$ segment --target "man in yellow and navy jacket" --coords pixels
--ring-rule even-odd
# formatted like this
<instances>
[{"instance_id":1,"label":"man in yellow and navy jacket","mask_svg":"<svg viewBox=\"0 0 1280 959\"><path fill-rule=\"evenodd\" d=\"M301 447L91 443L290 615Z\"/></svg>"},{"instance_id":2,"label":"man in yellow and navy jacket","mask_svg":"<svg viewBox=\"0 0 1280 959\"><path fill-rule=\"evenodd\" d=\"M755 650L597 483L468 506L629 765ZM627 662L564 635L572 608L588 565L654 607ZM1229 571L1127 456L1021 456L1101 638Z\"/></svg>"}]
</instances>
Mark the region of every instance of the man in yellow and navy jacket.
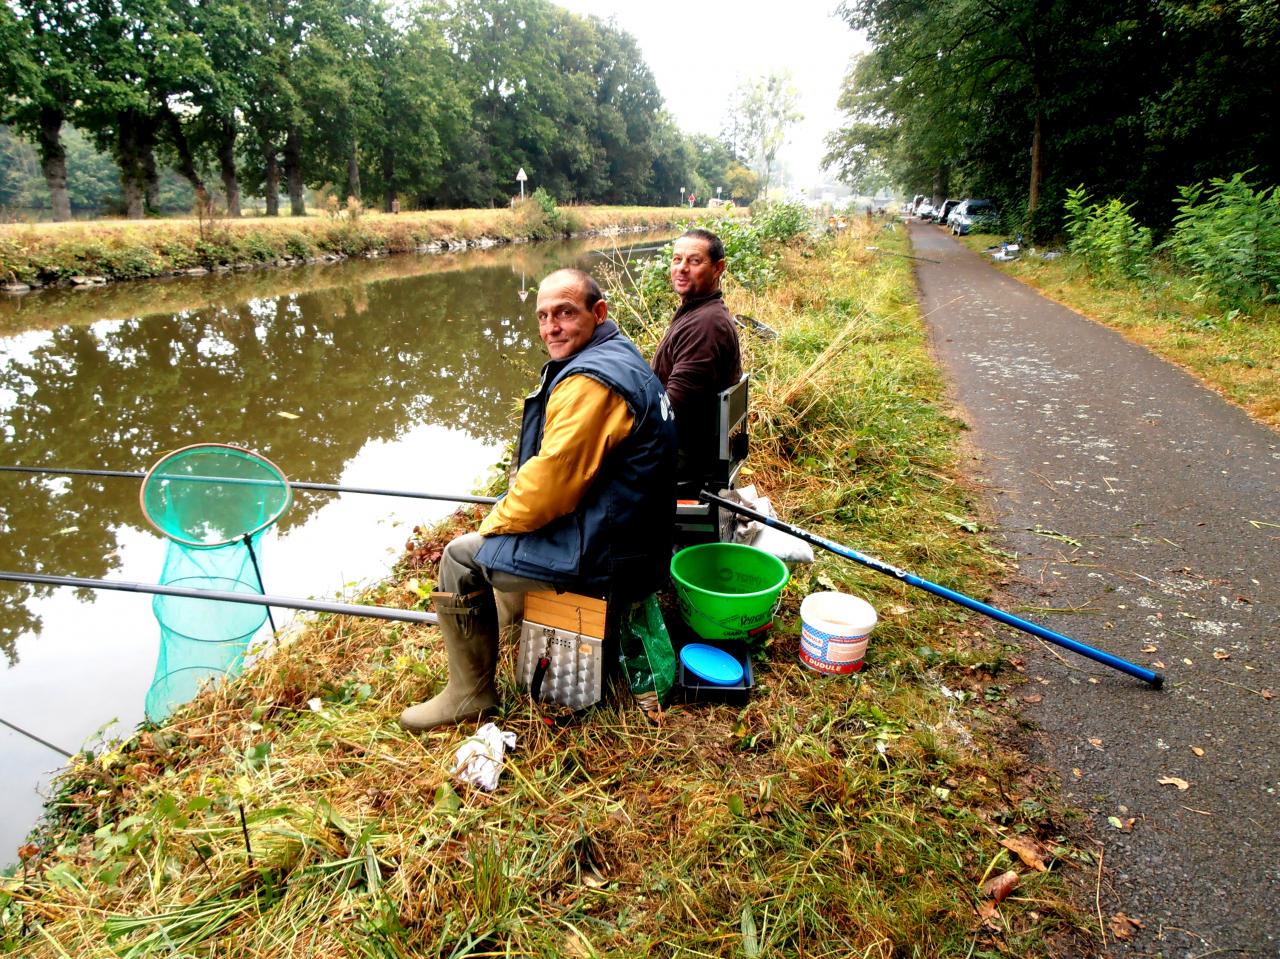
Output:
<instances>
[{"instance_id":1,"label":"man in yellow and navy jacket","mask_svg":"<svg viewBox=\"0 0 1280 959\"><path fill-rule=\"evenodd\" d=\"M434 603L449 660L449 679L444 690L430 701L406 709L399 720L405 728L420 731L485 714L498 705L494 676L498 650L499 626L495 595L557 589L637 599L661 586L670 558L671 531L670 512L675 493L676 431L668 397L641 354L607 317L607 306L595 281L585 272L565 269L550 274L539 287L537 301L538 330L551 358L543 368L540 386L526 399L519 444L518 469L508 490L477 531L451 540L442 555Z\"/></svg>"}]
</instances>

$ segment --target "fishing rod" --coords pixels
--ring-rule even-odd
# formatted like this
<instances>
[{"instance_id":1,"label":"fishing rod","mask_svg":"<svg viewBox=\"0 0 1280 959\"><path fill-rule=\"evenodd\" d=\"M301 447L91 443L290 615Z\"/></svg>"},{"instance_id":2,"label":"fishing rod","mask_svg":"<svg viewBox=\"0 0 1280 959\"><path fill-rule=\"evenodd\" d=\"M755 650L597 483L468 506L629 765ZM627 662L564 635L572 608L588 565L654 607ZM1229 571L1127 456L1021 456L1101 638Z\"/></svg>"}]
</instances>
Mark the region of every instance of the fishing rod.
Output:
<instances>
[{"instance_id":1,"label":"fishing rod","mask_svg":"<svg viewBox=\"0 0 1280 959\"><path fill-rule=\"evenodd\" d=\"M69 759L74 757L74 754L60 747L55 745L32 733L0 717L0 725L3 725L28 738L60 754Z\"/></svg>"},{"instance_id":2,"label":"fishing rod","mask_svg":"<svg viewBox=\"0 0 1280 959\"><path fill-rule=\"evenodd\" d=\"M478 496L466 494L442 494L380 488L343 486L328 484L289 481L288 485L295 490L392 496L475 504L490 505L498 502L496 497ZM36 467L17 465L2 465L0 471L60 475L75 475L120 478L143 479L148 475L144 472L91 469ZM253 484L274 485L274 481L249 478L219 477L180 474L161 474L160 478L176 481L191 481L233 484Z\"/></svg>"},{"instance_id":3,"label":"fishing rod","mask_svg":"<svg viewBox=\"0 0 1280 959\"><path fill-rule=\"evenodd\" d=\"M435 613L396 609L386 607L301 599L276 595L190 588L167 585L156 585L135 582L17 572L0 571L0 581L80 588L102 589L255 605L408 622L423 625L435 625L439 623Z\"/></svg>"},{"instance_id":4,"label":"fishing rod","mask_svg":"<svg viewBox=\"0 0 1280 959\"><path fill-rule=\"evenodd\" d=\"M913 586L987 616L997 621L1052 643L1146 682L1156 689L1160 689L1164 681L1163 675L1144 668L962 594L926 580L854 550L703 490L699 495L702 500L769 526Z\"/></svg>"}]
</instances>

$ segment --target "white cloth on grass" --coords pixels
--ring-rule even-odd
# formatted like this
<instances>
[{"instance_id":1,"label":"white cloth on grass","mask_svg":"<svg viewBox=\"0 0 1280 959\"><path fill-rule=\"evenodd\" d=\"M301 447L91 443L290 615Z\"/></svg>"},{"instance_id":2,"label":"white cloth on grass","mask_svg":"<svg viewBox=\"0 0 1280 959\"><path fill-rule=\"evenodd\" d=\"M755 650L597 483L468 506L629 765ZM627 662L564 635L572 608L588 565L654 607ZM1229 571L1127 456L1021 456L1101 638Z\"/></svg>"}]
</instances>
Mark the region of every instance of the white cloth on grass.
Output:
<instances>
[{"instance_id":1,"label":"white cloth on grass","mask_svg":"<svg viewBox=\"0 0 1280 959\"><path fill-rule=\"evenodd\" d=\"M496 788L502 767L506 750L513 749L516 743L516 734L502 731L495 723L489 722L480 727L475 734L462 743L455 756L455 762L450 772L460 780L490 792Z\"/></svg>"}]
</instances>

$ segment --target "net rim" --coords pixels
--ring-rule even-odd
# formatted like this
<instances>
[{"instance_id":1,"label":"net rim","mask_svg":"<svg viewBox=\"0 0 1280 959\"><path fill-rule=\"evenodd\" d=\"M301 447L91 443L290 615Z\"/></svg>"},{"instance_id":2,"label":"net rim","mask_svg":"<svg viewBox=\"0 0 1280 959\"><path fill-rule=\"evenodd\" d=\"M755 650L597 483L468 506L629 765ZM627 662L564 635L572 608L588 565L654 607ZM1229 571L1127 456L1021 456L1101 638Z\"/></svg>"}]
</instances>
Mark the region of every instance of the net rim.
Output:
<instances>
[{"instance_id":1,"label":"net rim","mask_svg":"<svg viewBox=\"0 0 1280 959\"><path fill-rule=\"evenodd\" d=\"M194 443L165 453L148 470L140 484L139 505L144 518L165 538L187 547L202 549L220 548L248 537L252 538L274 524L291 506L293 489L284 471L270 459L255 451L238 445L225 443ZM155 473L176 457L198 450L231 450L264 464L280 478L285 490L285 495L279 509L257 526L225 541L212 543L185 538L168 531L153 519L147 507L147 491Z\"/></svg>"}]
</instances>

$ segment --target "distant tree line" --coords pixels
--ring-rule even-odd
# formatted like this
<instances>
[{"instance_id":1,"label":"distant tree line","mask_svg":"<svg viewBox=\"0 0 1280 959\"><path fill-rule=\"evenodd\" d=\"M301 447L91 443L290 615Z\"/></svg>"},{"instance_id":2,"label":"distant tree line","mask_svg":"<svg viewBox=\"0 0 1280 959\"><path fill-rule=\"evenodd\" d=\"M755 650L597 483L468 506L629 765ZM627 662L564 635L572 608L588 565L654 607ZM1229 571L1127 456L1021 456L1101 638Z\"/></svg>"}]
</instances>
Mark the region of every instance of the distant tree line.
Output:
<instances>
[{"instance_id":1,"label":"distant tree line","mask_svg":"<svg viewBox=\"0 0 1280 959\"><path fill-rule=\"evenodd\" d=\"M189 183L197 201L207 206L215 188L228 215L239 215L244 194L262 197L271 216L285 195L294 215L304 214L304 188L325 186L388 210L397 198L408 208L486 206L508 202L519 169L561 201L622 204L670 204L685 192L752 199L760 184L735 150L716 138L686 135L673 123L634 39L611 22L574 15L545 0L448 0L407 3L361 0L6 0L0 4L0 120L34 147L55 220L70 216L69 165L83 149L72 128L117 165L124 209L133 218L158 207L162 169L171 168ZM22 187L0 177L0 203L30 193L29 176Z\"/></svg>"},{"instance_id":2,"label":"distant tree line","mask_svg":"<svg viewBox=\"0 0 1280 959\"><path fill-rule=\"evenodd\" d=\"M1043 234L1061 230L1068 190L1085 183L1093 195L1121 197L1134 204L1135 216L1162 232L1172 222L1180 186L1249 170L1255 182L1280 183L1280 17L1275 0L1094 0L845 0L839 12L853 28L866 31L874 49L854 62L839 100L849 122L828 140L828 161L838 165L845 179L868 192L887 184L909 194L989 196L999 201L1012 220Z\"/></svg>"}]
</instances>

